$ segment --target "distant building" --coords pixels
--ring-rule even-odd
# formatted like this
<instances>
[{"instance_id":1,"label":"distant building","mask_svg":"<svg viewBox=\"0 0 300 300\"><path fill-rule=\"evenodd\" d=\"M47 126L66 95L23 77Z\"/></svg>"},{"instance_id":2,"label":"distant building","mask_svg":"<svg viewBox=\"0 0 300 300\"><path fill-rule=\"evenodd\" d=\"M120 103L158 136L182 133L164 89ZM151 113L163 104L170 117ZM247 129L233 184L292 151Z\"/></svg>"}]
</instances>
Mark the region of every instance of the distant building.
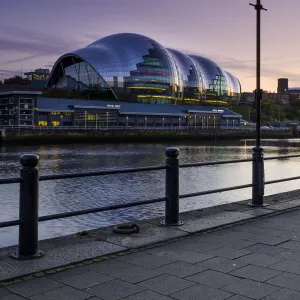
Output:
<instances>
[{"instance_id":1,"label":"distant building","mask_svg":"<svg viewBox=\"0 0 300 300\"><path fill-rule=\"evenodd\" d=\"M110 90L116 100L125 101L133 101L152 104L184 104L207 105L226 105L238 103L240 99L241 87L239 80L215 62L207 58L197 55L187 55L179 51L166 48L151 38L137 34L121 33L108 36L94 42L86 47L61 56L56 62L52 70L47 84L47 88L54 88L76 90L80 91L95 90L106 88Z\"/></svg>"},{"instance_id":2,"label":"distant building","mask_svg":"<svg viewBox=\"0 0 300 300\"><path fill-rule=\"evenodd\" d=\"M48 98L42 97L42 92L32 91L13 91L0 93L0 125L5 126L76 126L99 129L119 126L124 128L169 127L200 127L204 128L230 127L236 127L240 126L240 115L226 108L221 107L205 106L152 104L134 103L110 100L90 100L59 98Z\"/></svg>"},{"instance_id":3,"label":"distant building","mask_svg":"<svg viewBox=\"0 0 300 300\"><path fill-rule=\"evenodd\" d=\"M46 84L49 77L50 71L49 69L44 69L40 68L38 69L33 70L35 71L25 72L24 74L27 78L29 82L29 87L38 88L44 88Z\"/></svg>"},{"instance_id":4,"label":"distant building","mask_svg":"<svg viewBox=\"0 0 300 300\"><path fill-rule=\"evenodd\" d=\"M278 81L277 93L281 94L288 93L289 91L288 82L288 78L279 78Z\"/></svg>"}]
</instances>

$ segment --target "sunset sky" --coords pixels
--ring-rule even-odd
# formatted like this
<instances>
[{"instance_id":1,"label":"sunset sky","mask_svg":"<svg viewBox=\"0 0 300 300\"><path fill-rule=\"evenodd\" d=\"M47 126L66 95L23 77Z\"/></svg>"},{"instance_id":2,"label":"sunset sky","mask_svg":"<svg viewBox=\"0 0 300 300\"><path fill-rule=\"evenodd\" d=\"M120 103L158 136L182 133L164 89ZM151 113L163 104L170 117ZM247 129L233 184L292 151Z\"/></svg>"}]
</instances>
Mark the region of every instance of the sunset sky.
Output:
<instances>
[{"instance_id":1,"label":"sunset sky","mask_svg":"<svg viewBox=\"0 0 300 300\"><path fill-rule=\"evenodd\" d=\"M59 56L67 52L81 48L94 41L107 35L123 32L133 32L151 37L166 47L177 49L189 54L199 54L214 60L240 80L243 92L255 89L255 29L256 13L253 7L249 5L250 0L83 0L53 0L49 1L35 0L0 0L0 80L10 76L37 68L51 68ZM300 24L300 0L262 0L262 4L269 10L262 12L262 88L269 91L276 91L278 77L288 77L292 88L300 85L300 44L298 40Z\"/></svg>"}]
</instances>

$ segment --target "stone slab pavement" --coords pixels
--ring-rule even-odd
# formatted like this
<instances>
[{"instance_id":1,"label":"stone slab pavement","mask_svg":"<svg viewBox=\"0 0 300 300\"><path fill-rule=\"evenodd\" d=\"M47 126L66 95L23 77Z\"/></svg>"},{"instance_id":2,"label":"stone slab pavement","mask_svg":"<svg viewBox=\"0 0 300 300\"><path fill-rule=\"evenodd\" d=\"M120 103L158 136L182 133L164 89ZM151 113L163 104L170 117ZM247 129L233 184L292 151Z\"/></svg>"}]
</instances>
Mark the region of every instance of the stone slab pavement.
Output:
<instances>
[{"instance_id":1,"label":"stone slab pavement","mask_svg":"<svg viewBox=\"0 0 300 300\"><path fill-rule=\"evenodd\" d=\"M185 300L245 300L253 299L276 300L300 300L300 207L294 210L245 223L188 236L181 237L156 245L149 245L141 248L114 254L96 262L90 261L68 269L62 268L53 272L43 272L7 283L3 282L0 288L0 300L19 300L23 299L40 300L119 300L168 300L172 299Z\"/></svg>"}]
</instances>

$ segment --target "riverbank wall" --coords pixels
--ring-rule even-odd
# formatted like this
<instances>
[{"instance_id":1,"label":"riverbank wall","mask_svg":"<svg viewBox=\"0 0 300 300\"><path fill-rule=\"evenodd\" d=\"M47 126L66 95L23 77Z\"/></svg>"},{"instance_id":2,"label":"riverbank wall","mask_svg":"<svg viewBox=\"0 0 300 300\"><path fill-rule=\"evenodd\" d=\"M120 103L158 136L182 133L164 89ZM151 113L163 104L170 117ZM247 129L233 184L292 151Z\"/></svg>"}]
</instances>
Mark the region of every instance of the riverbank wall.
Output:
<instances>
[{"instance_id":1,"label":"riverbank wall","mask_svg":"<svg viewBox=\"0 0 300 300\"><path fill-rule=\"evenodd\" d=\"M12 129L3 129L1 136L1 144L20 144L24 143L29 144L46 144L93 143L136 143L167 142L193 142L202 141L225 140L230 140L251 139L255 138L255 131L236 129L226 130L190 130L175 129L169 130L133 129L123 130L74 130L52 129L47 130L22 128ZM286 130L269 130L267 131L262 131L261 138L280 139L293 138L292 131Z\"/></svg>"}]
</instances>

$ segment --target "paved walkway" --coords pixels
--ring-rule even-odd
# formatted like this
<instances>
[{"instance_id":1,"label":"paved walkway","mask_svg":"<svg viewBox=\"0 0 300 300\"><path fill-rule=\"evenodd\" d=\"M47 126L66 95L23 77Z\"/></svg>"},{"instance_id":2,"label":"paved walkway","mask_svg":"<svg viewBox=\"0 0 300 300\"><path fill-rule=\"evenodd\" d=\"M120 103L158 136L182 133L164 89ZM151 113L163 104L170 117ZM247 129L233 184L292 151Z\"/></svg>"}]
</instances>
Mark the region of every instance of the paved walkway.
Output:
<instances>
[{"instance_id":1,"label":"paved walkway","mask_svg":"<svg viewBox=\"0 0 300 300\"><path fill-rule=\"evenodd\" d=\"M109 259L37 278L33 278L0 288L0 300L19 300L23 299L44 300L81 300L86 299L95 300L99 299L108 300L166 300L170 299L191 300L220 300L224 299L237 300L257 299L274 300L300 300L300 209L279 215L216 231L185 238L156 247L148 247L130 254L119 254Z\"/></svg>"}]
</instances>

